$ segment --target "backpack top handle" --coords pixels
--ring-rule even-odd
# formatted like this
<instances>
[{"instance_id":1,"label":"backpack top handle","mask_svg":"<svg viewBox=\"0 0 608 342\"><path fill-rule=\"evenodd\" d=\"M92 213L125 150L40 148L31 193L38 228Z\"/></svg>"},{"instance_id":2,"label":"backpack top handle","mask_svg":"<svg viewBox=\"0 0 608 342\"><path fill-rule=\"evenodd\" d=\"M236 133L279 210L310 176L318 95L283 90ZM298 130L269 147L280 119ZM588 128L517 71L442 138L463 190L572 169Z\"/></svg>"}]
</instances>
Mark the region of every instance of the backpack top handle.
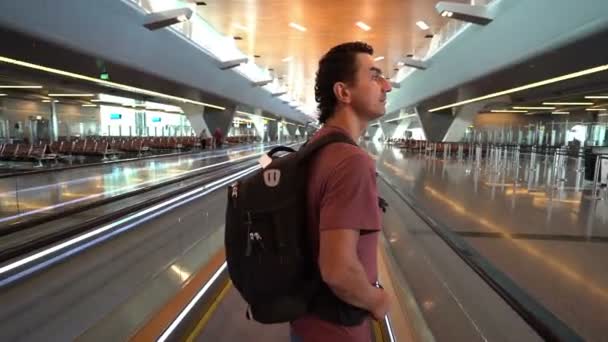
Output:
<instances>
[{"instance_id":1,"label":"backpack top handle","mask_svg":"<svg viewBox=\"0 0 608 342\"><path fill-rule=\"evenodd\" d=\"M288 152L292 153L296 151L295 150L289 147L285 146L278 146L272 149L267 153L268 157L273 158L276 153L281 152Z\"/></svg>"}]
</instances>

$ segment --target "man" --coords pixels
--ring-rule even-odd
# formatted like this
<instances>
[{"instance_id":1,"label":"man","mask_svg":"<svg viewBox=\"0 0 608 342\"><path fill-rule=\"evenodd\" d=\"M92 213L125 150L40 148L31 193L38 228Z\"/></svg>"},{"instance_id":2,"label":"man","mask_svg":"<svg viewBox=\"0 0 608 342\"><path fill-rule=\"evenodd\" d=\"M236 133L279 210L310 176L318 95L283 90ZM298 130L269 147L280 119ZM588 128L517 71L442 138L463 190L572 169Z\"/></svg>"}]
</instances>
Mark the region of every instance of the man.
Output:
<instances>
[{"instance_id":1,"label":"man","mask_svg":"<svg viewBox=\"0 0 608 342\"><path fill-rule=\"evenodd\" d=\"M222 147L222 143L223 135L221 130L218 126L218 128L216 128L213 135L215 142L215 146L216 148L220 148Z\"/></svg>"},{"instance_id":2,"label":"man","mask_svg":"<svg viewBox=\"0 0 608 342\"><path fill-rule=\"evenodd\" d=\"M313 254L316 258L323 281L340 300L355 307L367 310L374 319L382 319L388 310L388 301L386 293L373 285L377 280L376 254L379 232L381 228L381 218L378 203L374 161L359 147L344 143L334 143L323 148L311 161L307 194L308 218ZM312 139L316 139L327 134L339 132L350 137L356 142L366 129L369 121L379 118L384 114L387 93L391 90L391 86L374 64L372 47L362 42L352 42L333 47L320 61L316 79L315 94L320 112L319 121L324 124ZM291 323L292 341L311 342L370 341L371 332L368 318L356 326L345 326L321 319L313 312Z\"/></svg>"},{"instance_id":3,"label":"man","mask_svg":"<svg viewBox=\"0 0 608 342\"><path fill-rule=\"evenodd\" d=\"M206 149L207 137L207 130L203 128L199 136L200 141L201 143L201 147L202 149Z\"/></svg>"}]
</instances>

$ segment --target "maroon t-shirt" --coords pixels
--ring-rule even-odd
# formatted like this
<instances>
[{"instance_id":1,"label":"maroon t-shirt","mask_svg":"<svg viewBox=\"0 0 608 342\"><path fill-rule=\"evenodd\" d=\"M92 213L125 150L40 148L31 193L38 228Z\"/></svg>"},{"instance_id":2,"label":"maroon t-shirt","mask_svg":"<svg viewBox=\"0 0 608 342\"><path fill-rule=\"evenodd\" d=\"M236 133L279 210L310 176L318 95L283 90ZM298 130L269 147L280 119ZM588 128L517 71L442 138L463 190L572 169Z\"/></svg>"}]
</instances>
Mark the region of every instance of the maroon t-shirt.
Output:
<instances>
[{"instance_id":1,"label":"maroon t-shirt","mask_svg":"<svg viewBox=\"0 0 608 342\"><path fill-rule=\"evenodd\" d=\"M377 280L377 254L378 233L381 228L381 216L378 206L375 163L364 150L356 146L344 143L335 143L325 147L311 160L307 198L309 230L312 238L314 257L318 260L319 246L319 235L321 230L342 229L365 230L374 231L360 236L357 246L357 254L367 274L370 284ZM304 342L369 342L371 334L368 319L358 326L352 327L340 326L320 319L311 314L294 321L291 326L293 333L302 338ZM311 140L317 139L328 133L339 131L348 134L346 130L338 127L324 125Z\"/></svg>"}]
</instances>

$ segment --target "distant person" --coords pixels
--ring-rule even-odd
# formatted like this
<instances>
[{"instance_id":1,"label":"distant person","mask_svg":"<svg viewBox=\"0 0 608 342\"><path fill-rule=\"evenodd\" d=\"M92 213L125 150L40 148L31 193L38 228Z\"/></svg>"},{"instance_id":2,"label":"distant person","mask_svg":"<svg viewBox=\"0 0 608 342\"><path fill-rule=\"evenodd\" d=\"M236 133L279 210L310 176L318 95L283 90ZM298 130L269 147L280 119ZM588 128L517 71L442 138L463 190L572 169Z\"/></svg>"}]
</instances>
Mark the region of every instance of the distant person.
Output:
<instances>
[{"instance_id":1,"label":"distant person","mask_svg":"<svg viewBox=\"0 0 608 342\"><path fill-rule=\"evenodd\" d=\"M223 135L221 130L218 126L218 128L216 128L214 132L213 137L215 141L215 147L217 148L221 148L223 143Z\"/></svg>"},{"instance_id":2,"label":"distant person","mask_svg":"<svg viewBox=\"0 0 608 342\"><path fill-rule=\"evenodd\" d=\"M199 136L200 141L201 145L201 148L204 149L206 148L207 140L207 130L203 128Z\"/></svg>"},{"instance_id":3,"label":"distant person","mask_svg":"<svg viewBox=\"0 0 608 342\"><path fill-rule=\"evenodd\" d=\"M370 342L370 330L368 316L381 321L389 309L388 295L377 284L377 257L378 239L381 228L381 213L378 204L375 163L363 149L349 143L336 143L327 146L313 156L310 162L307 195L307 208L308 228L312 243L313 260L318 266L323 283L308 313L291 323L291 341L306 342ZM324 126L311 138L311 142L328 134L343 134L357 142L367 128L370 121L377 119L384 115L387 94L391 89L391 85L374 64L372 47L362 42L353 42L335 46L320 59L315 86L315 95L320 113L319 120ZM344 322L344 316L355 317L348 323Z\"/></svg>"}]
</instances>

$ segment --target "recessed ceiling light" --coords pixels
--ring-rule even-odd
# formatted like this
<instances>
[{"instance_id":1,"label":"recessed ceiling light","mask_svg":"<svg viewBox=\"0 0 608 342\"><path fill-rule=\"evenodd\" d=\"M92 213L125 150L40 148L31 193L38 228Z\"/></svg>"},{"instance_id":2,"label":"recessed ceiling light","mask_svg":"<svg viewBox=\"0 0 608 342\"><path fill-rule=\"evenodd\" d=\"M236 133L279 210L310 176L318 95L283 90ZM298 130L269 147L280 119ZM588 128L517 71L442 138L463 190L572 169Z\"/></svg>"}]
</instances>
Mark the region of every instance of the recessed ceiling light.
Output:
<instances>
[{"instance_id":1,"label":"recessed ceiling light","mask_svg":"<svg viewBox=\"0 0 608 342\"><path fill-rule=\"evenodd\" d=\"M547 105L566 106L591 106L595 104L592 102L543 102L543 105Z\"/></svg>"},{"instance_id":2,"label":"recessed ceiling light","mask_svg":"<svg viewBox=\"0 0 608 342\"><path fill-rule=\"evenodd\" d=\"M284 62L288 62L292 60L293 58L294 57L291 56L287 57L281 60Z\"/></svg>"},{"instance_id":3,"label":"recessed ceiling light","mask_svg":"<svg viewBox=\"0 0 608 342\"><path fill-rule=\"evenodd\" d=\"M8 95L4 93L0 93L0 96L6 96Z\"/></svg>"},{"instance_id":4,"label":"recessed ceiling light","mask_svg":"<svg viewBox=\"0 0 608 342\"><path fill-rule=\"evenodd\" d=\"M43 103L49 103L52 101L50 100L42 100Z\"/></svg>"},{"instance_id":5,"label":"recessed ceiling light","mask_svg":"<svg viewBox=\"0 0 608 342\"><path fill-rule=\"evenodd\" d=\"M587 108L586 111L607 111L608 109L604 108Z\"/></svg>"},{"instance_id":6,"label":"recessed ceiling light","mask_svg":"<svg viewBox=\"0 0 608 342\"><path fill-rule=\"evenodd\" d=\"M417 24L416 25L422 30L428 30L430 27L423 21L419 21L415 23Z\"/></svg>"},{"instance_id":7,"label":"recessed ceiling light","mask_svg":"<svg viewBox=\"0 0 608 342\"><path fill-rule=\"evenodd\" d=\"M596 95L594 96L585 96L585 99L608 99L608 95Z\"/></svg>"},{"instance_id":8,"label":"recessed ceiling light","mask_svg":"<svg viewBox=\"0 0 608 342\"><path fill-rule=\"evenodd\" d=\"M289 26L302 32L305 32L307 29L304 27L296 23L291 22L290 24L289 22Z\"/></svg>"},{"instance_id":9,"label":"recessed ceiling light","mask_svg":"<svg viewBox=\"0 0 608 342\"><path fill-rule=\"evenodd\" d=\"M97 107L97 105L93 104L83 104L82 107Z\"/></svg>"},{"instance_id":10,"label":"recessed ceiling light","mask_svg":"<svg viewBox=\"0 0 608 342\"><path fill-rule=\"evenodd\" d=\"M384 59L386 57L382 56L377 56L379 57L374 58L374 61L380 61Z\"/></svg>"},{"instance_id":11,"label":"recessed ceiling light","mask_svg":"<svg viewBox=\"0 0 608 342\"><path fill-rule=\"evenodd\" d=\"M565 115L570 114L570 112L562 111L554 111L550 114L561 115Z\"/></svg>"},{"instance_id":12,"label":"recessed ceiling light","mask_svg":"<svg viewBox=\"0 0 608 342\"><path fill-rule=\"evenodd\" d=\"M357 21L355 25L362 29L362 30L367 31L371 30L371 27L363 22L361 21Z\"/></svg>"},{"instance_id":13,"label":"recessed ceiling light","mask_svg":"<svg viewBox=\"0 0 608 342\"><path fill-rule=\"evenodd\" d=\"M0 85L0 89L39 89L43 88L42 86L32 85L26 86L8 85Z\"/></svg>"}]
</instances>

